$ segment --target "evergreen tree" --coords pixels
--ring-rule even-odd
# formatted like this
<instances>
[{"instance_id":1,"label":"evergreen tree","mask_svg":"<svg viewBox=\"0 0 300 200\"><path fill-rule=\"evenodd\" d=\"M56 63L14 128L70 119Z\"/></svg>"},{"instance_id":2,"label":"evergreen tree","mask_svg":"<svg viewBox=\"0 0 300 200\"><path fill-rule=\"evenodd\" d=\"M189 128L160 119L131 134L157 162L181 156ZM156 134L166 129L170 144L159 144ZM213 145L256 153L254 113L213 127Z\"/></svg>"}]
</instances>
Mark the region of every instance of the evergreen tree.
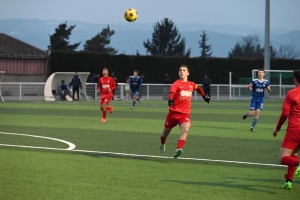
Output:
<instances>
[{"instance_id":1,"label":"evergreen tree","mask_svg":"<svg viewBox=\"0 0 300 200\"><path fill-rule=\"evenodd\" d=\"M143 42L145 49L146 47L147 54L150 53L150 55L159 55L163 56L180 57L189 57L192 49L188 49L186 53L185 51L185 47L186 43L184 38L181 38L181 36L177 29L172 20L165 18L165 19L161 21L161 23L157 22L153 27L154 28L154 32L152 34L152 38L151 43L149 39L145 42L146 41Z\"/></svg>"},{"instance_id":2,"label":"evergreen tree","mask_svg":"<svg viewBox=\"0 0 300 200\"><path fill-rule=\"evenodd\" d=\"M205 32L204 30L202 36L200 33L201 40L199 40L199 43L201 51L201 56L199 57L210 57L212 54L212 50L211 52L212 48L211 45L207 45L206 42L207 42L209 38L208 38L206 33Z\"/></svg>"},{"instance_id":3,"label":"evergreen tree","mask_svg":"<svg viewBox=\"0 0 300 200\"><path fill-rule=\"evenodd\" d=\"M67 26L67 22L64 23L59 25L58 28L55 29L55 33L51 35L50 36L50 41L51 49L54 50L75 50L80 44L80 42L72 45L69 45L69 36L70 36L72 31L75 27L77 25L71 26L68 29Z\"/></svg>"},{"instance_id":4,"label":"evergreen tree","mask_svg":"<svg viewBox=\"0 0 300 200\"><path fill-rule=\"evenodd\" d=\"M114 30L110 30L109 26L108 24L107 28L103 28L102 31L95 36L89 40L87 40L85 45L84 46L84 50L89 51L95 52L103 54L110 54L115 55L118 51L111 47L106 46L110 44L110 37L115 33Z\"/></svg>"},{"instance_id":5,"label":"evergreen tree","mask_svg":"<svg viewBox=\"0 0 300 200\"><path fill-rule=\"evenodd\" d=\"M280 45L278 52L276 56L276 58L289 59L295 59L300 58L300 51L297 50L295 45L291 44L287 44L283 45Z\"/></svg>"}]
</instances>

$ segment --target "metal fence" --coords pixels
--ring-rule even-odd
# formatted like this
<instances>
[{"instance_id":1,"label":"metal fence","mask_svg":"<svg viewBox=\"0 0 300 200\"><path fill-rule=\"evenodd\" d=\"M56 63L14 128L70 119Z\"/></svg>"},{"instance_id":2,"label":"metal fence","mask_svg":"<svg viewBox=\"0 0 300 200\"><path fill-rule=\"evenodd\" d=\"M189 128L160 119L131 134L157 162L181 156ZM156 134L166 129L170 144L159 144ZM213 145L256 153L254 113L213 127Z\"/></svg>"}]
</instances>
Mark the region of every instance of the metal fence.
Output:
<instances>
[{"instance_id":1,"label":"metal fence","mask_svg":"<svg viewBox=\"0 0 300 200\"><path fill-rule=\"evenodd\" d=\"M1 90L4 101L16 101L39 100L44 100L44 89L45 83L11 82L1 82ZM251 98L251 93L247 89L247 85L211 84L211 100L223 100L242 99L246 99ZM171 84L143 84L140 88L140 95L141 99L146 100L166 100ZM283 99L285 95L289 90L294 88L296 86L290 85L271 85L272 93L270 94L265 93L266 98L277 99ZM119 83L117 88L115 92L115 98L118 100L131 100L131 95L125 91L125 83ZM99 94L97 94L97 84L91 83L86 83L86 89L89 100L99 100ZM202 97L195 91L193 95L193 100L202 100Z\"/></svg>"}]
</instances>

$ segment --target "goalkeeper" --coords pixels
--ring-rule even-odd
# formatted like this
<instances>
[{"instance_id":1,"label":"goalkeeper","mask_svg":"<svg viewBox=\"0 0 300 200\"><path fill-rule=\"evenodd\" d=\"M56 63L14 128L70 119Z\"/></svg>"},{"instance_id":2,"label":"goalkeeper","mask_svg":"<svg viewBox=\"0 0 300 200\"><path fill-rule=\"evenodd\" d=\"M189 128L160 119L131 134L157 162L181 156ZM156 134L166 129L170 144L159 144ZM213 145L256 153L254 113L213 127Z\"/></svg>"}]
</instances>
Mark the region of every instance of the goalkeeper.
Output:
<instances>
[{"instance_id":1,"label":"goalkeeper","mask_svg":"<svg viewBox=\"0 0 300 200\"><path fill-rule=\"evenodd\" d=\"M172 84L168 97L169 112L166 118L163 131L160 138L161 139L160 152L163 153L165 149L166 140L173 127L179 124L182 133L180 137L174 154L174 158L178 158L183 152L182 149L185 143L188 133L189 129L191 125L190 119L191 103L193 91L196 90L203 98L209 104L210 98L204 94L203 90L197 85L194 82L188 81L189 71L188 67L186 65L182 65L179 69L179 79Z\"/></svg>"}]
</instances>

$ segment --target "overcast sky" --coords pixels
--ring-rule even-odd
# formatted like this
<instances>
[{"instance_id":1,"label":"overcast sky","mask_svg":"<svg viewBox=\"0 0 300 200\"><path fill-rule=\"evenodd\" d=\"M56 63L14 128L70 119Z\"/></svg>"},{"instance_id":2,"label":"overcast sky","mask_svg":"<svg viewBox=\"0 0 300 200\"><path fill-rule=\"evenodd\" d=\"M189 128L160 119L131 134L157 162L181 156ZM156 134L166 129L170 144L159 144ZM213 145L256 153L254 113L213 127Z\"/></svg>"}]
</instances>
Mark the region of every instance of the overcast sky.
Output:
<instances>
[{"instance_id":1,"label":"overcast sky","mask_svg":"<svg viewBox=\"0 0 300 200\"><path fill-rule=\"evenodd\" d=\"M138 22L143 23L148 22L155 23L167 17L175 23L203 23L216 25L231 24L241 24L253 27L264 27L265 11L265 0L132 0L128 1L124 0L0 0L0 19L32 19L63 20L61 21L75 20L93 23L104 23L108 24L119 23L130 23L125 21L123 17L124 11L128 8L135 8L139 15ZM300 0L271 0L271 28L282 28L292 30L300 30Z\"/></svg>"}]
</instances>

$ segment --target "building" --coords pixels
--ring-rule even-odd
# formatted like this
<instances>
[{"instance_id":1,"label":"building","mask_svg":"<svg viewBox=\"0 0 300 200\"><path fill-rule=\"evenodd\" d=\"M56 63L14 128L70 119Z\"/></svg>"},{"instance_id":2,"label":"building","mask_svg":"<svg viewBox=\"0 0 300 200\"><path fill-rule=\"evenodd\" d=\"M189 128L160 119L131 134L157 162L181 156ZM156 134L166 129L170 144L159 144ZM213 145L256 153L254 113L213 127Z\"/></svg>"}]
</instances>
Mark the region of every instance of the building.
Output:
<instances>
[{"instance_id":1,"label":"building","mask_svg":"<svg viewBox=\"0 0 300 200\"><path fill-rule=\"evenodd\" d=\"M47 78L48 74L47 75L49 60L48 51L44 51L29 44L12 37L4 33L0 33L0 71L5 71L5 75L2 80L2 82L45 82Z\"/></svg>"}]
</instances>

